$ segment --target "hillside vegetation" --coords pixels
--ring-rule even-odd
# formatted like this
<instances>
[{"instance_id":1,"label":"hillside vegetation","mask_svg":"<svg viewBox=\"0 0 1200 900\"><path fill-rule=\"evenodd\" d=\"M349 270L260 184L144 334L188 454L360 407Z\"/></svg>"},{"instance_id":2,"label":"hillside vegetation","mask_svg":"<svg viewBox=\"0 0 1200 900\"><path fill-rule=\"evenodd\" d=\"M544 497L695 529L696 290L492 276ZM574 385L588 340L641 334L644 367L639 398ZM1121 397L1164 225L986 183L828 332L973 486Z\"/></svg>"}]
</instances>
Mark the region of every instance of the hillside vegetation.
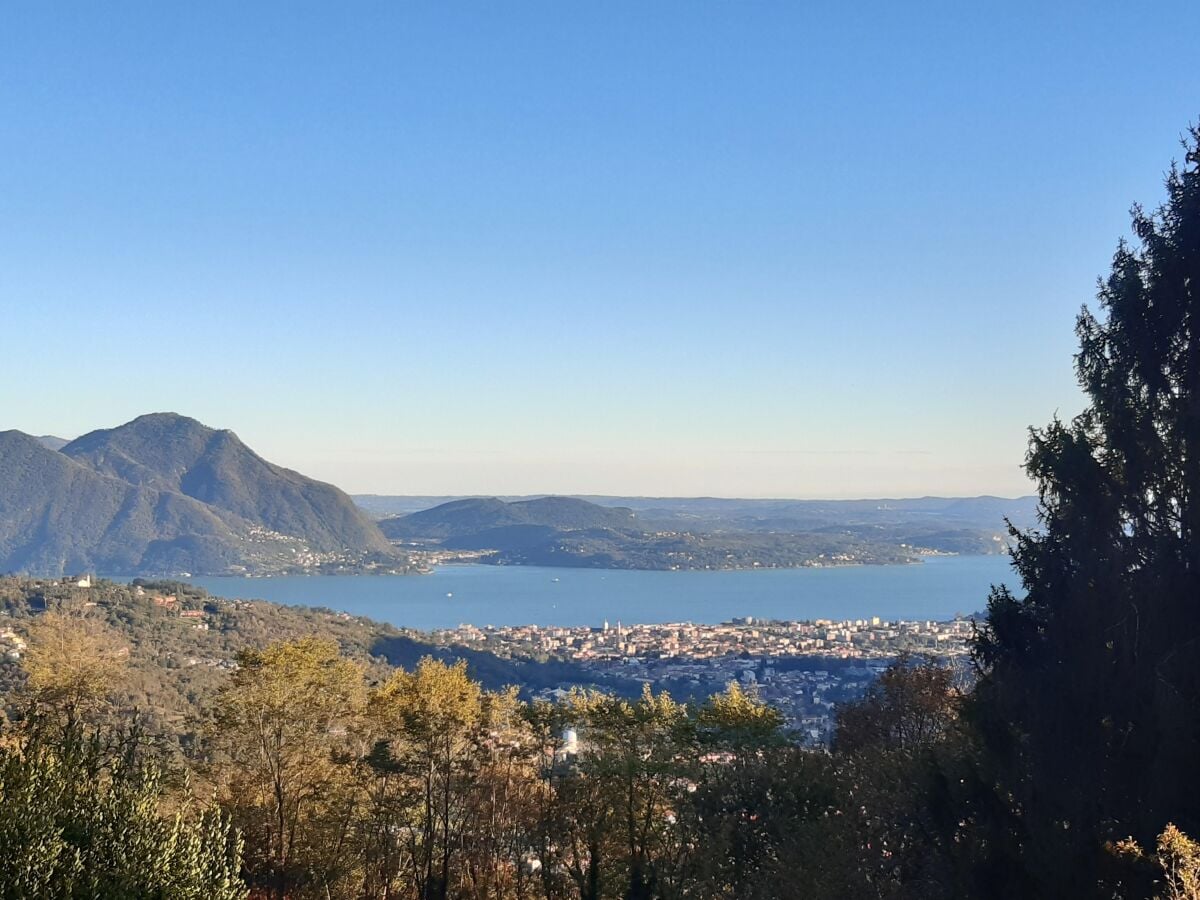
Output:
<instances>
[{"instance_id":1,"label":"hillside vegetation","mask_svg":"<svg viewBox=\"0 0 1200 900\"><path fill-rule=\"evenodd\" d=\"M39 618L48 612L72 617L107 636L126 653L125 675L110 697L116 709L139 710L151 732L175 739L191 740L200 721L198 710L212 702L225 675L235 667L238 653L247 648L318 635L336 642L340 652L380 677L394 666L411 667L426 655L450 664L465 663L471 676L492 690L515 684L524 692L546 688L581 686L601 687L626 694L636 694L641 684L621 678L598 679L577 665L565 661L502 658L491 653L431 643L422 633L328 609L285 605L256 600L226 599L210 596L202 587L174 581L138 580L130 584L100 580L83 589L72 581L0 577L0 708L14 716L25 679L19 653L9 653L26 641Z\"/></svg>"},{"instance_id":2,"label":"hillside vegetation","mask_svg":"<svg viewBox=\"0 0 1200 900\"><path fill-rule=\"evenodd\" d=\"M211 896L414 898L720 897L735 889L747 896L858 896L873 885L899 884L893 870L900 859L932 887L937 866L915 823L880 825L876 803L899 803L884 791L900 772L915 777L952 732L958 700L947 669L904 660L887 676L889 688L848 709L835 756L808 751L782 729L782 716L735 687L691 705L648 690L633 697L577 690L556 702L523 702L515 690L485 687L472 678L467 663L440 661L428 653L396 670L371 651L413 639L392 633L379 642L375 624L323 611L300 612L263 604L224 604L166 582L81 589L8 582L2 586L9 618L26 637L8 692L11 724L0 728L0 833L10 836L0 856L0 891L22 878L100 885L90 896L122 897L120 885L177 884L161 896ZM127 856L105 835L108 821L126 822L150 857ZM33 819L61 852L46 858L39 837L18 825ZM901 858L863 843L863 828L876 840L908 846ZM154 822L158 801L184 809L182 817ZM59 860L77 846L81 868L65 874ZM62 786L45 795L23 787L60 780ZM186 655L223 652L247 640L232 659ZM80 813L80 796L107 812L102 816ZM893 737L920 721L920 730L893 747ZM195 851L178 857L169 849L186 838ZM175 736L164 748L153 735Z\"/></svg>"}]
</instances>

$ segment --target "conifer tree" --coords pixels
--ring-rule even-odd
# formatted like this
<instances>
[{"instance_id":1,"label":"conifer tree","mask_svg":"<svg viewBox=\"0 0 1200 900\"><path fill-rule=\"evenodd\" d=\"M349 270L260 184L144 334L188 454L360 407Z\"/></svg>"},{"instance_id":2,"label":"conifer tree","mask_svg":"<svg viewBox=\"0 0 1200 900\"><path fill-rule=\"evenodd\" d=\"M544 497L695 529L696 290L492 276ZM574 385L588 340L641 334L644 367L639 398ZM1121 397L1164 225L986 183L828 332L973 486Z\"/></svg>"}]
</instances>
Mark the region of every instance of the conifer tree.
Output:
<instances>
[{"instance_id":1,"label":"conifer tree","mask_svg":"<svg viewBox=\"0 0 1200 900\"><path fill-rule=\"evenodd\" d=\"M1087 896L1105 865L1104 845L1131 835L1148 845L1169 821L1194 834L1200 827L1200 782L1194 776L1200 741L1200 130L1192 129L1185 143L1185 163L1171 168L1166 178L1167 202L1152 212L1133 208L1134 242L1118 245L1110 275L1098 285L1099 314L1085 308L1078 317L1076 371L1088 403L1081 415L1032 432L1026 467L1039 486L1041 525L1017 536L1014 564L1026 591L1022 598L1003 588L994 591L975 653L984 673L974 706L987 750L985 773L1010 815L987 839L992 867L983 881L996 896Z\"/></svg>"}]
</instances>

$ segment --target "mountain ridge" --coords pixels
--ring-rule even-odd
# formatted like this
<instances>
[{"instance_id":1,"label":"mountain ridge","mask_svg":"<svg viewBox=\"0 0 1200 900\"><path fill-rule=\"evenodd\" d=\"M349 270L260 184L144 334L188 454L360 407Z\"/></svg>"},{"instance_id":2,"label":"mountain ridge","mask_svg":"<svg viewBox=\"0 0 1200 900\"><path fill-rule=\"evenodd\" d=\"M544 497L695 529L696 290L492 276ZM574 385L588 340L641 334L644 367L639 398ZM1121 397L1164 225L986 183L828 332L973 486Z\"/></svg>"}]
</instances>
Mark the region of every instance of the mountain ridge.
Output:
<instances>
[{"instance_id":1,"label":"mountain ridge","mask_svg":"<svg viewBox=\"0 0 1200 900\"><path fill-rule=\"evenodd\" d=\"M190 555L210 566L221 566L231 555L220 549L238 543L237 530L241 523L221 516L193 499L136 486L97 472L41 444L38 439L17 431L0 432L0 568L55 573L103 568L115 571L168 564L190 540Z\"/></svg>"},{"instance_id":2,"label":"mountain ridge","mask_svg":"<svg viewBox=\"0 0 1200 900\"><path fill-rule=\"evenodd\" d=\"M549 496L509 502L494 498L469 498L453 501L405 516L385 519L379 523L381 531L392 540L411 536L430 537L457 537L471 531L522 526L537 526L565 530L576 530L601 527L620 529L636 527L634 511L625 508L603 507L576 498Z\"/></svg>"},{"instance_id":3,"label":"mountain ridge","mask_svg":"<svg viewBox=\"0 0 1200 900\"><path fill-rule=\"evenodd\" d=\"M1026 527L1034 520L1034 498L926 498L908 501L790 501L644 500L644 508L603 506L578 497L549 496L509 501L494 497L454 499L434 507L380 520L381 530L392 540L433 553L449 552L453 558L482 563L648 569L712 569L910 563L929 555L997 553L1007 548L1006 517ZM372 497L374 509L379 509L379 497Z\"/></svg>"},{"instance_id":4,"label":"mountain ridge","mask_svg":"<svg viewBox=\"0 0 1200 900\"><path fill-rule=\"evenodd\" d=\"M318 552L334 552L350 548L386 553L390 547L378 529L339 488L266 461L241 441L233 431L210 428L193 419L173 413L151 413L117 427L90 432L65 445L60 452L104 474L113 475L131 483L179 493L285 535L300 538Z\"/></svg>"},{"instance_id":5,"label":"mountain ridge","mask_svg":"<svg viewBox=\"0 0 1200 900\"><path fill-rule=\"evenodd\" d=\"M52 575L88 571L128 574L262 574L317 567L329 564L395 561L399 558L375 525L340 490L265 461L229 431L217 431L184 416L159 413L141 417L119 427L91 432L54 450L43 439L14 430L0 432L0 570Z\"/></svg>"}]
</instances>

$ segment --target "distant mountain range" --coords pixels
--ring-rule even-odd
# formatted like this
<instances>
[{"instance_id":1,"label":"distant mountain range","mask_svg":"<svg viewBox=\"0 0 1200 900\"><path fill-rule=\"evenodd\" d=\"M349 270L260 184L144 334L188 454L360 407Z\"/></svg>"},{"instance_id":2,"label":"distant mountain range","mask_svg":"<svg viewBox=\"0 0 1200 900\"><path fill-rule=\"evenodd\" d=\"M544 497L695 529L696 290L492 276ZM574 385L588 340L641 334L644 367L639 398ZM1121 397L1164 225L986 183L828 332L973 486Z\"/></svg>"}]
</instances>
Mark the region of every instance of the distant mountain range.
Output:
<instances>
[{"instance_id":1,"label":"distant mountain range","mask_svg":"<svg viewBox=\"0 0 1200 900\"><path fill-rule=\"evenodd\" d=\"M162 413L142 416L117 428L94 431L54 449L55 439L9 431L0 433L0 570L49 575L83 571L123 574L206 573L266 573L351 564L396 562L395 552L375 524L341 490L263 460L231 432L215 430L178 414Z\"/></svg>"},{"instance_id":2,"label":"distant mountain range","mask_svg":"<svg viewBox=\"0 0 1200 900\"><path fill-rule=\"evenodd\" d=\"M899 499L819 500L723 498L708 497L686 498L594 495L569 495L563 499L584 501L593 506L622 508L634 514L643 523L659 525L693 523L705 529L768 530L779 525L791 530L825 527L833 524L879 522L898 523L936 522L994 529L1007 518L1022 529L1036 524L1036 496L1005 498L985 495L974 497L930 497ZM353 501L376 520L405 516L462 501L484 501L493 505L499 500L510 504L546 499L548 495L533 495L490 497L433 495L365 495L353 495Z\"/></svg>"},{"instance_id":3,"label":"distant mountain range","mask_svg":"<svg viewBox=\"0 0 1200 900\"><path fill-rule=\"evenodd\" d=\"M507 500L496 498L459 498L403 515L383 517L379 527L390 539L424 549L474 553L480 561L495 563L659 569L706 569L911 562L932 554L981 554L1002 552L1007 546L1006 520L1023 529L1036 522L1036 498L924 498L908 500L835 501L749 500L702 498L548 497ZM368 510L413 509L423 498L370 496L359 500Z\"/></svg>"},{"instance_id":4,"label":"distant mountain range","mask_svg":"<svg viewBox=\"0 0 1200 900\"><path fill-rule=\"evenodd\" d=\"M80 572L139 575L392 571L411 571L410 559L469 558L483 562L652 569L765 567L910 562L932 553L988 553L1005 549L1005 517L1021 528L1035 523L1035 498L925 498L905 500L823 501L597 497L441 498L366 496L355 502L339 489L263 460L231 431L217 430L175 413L157 413L71 440L0 431L0 571L52 575Z\"/></svg>"}]
</instances>

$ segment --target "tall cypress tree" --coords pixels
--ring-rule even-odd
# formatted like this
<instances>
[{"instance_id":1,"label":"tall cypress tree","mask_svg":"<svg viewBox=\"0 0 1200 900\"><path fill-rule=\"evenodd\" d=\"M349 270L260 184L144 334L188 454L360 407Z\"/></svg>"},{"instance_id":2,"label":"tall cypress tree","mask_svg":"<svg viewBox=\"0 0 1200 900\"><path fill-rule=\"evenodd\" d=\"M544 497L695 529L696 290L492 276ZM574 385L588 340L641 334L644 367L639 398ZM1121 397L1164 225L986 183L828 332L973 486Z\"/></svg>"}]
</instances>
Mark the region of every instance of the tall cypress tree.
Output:
<instances>
[{"instance_id":1,"label":"tall cypress tree","mask_svg":"<svg viewBox=\"0 0 1200 900\"><path fill-rule=\"evenodd\" d=\"M976 702L989 776L1009 813L1002 831L989 837L996 895L1087 896L1106 871L1105 843L1132 835L1148 846L1169 821L1194 834L1200 833L1200 492L1200 128L1192 128L1184 142L1185 162L1166 175L1167 201L1155 211L1132 210L1134 242L1119 244L1109 276L1098 284L1099 316L1085 308L1078 317L1076 371L1089 403L1079 416L1032 432L1026 467L1040 489L1040 527L1017 536L1014 563L1027 595L996 589L974 651L983 671Z\"/></svg>"}]
</instances>

